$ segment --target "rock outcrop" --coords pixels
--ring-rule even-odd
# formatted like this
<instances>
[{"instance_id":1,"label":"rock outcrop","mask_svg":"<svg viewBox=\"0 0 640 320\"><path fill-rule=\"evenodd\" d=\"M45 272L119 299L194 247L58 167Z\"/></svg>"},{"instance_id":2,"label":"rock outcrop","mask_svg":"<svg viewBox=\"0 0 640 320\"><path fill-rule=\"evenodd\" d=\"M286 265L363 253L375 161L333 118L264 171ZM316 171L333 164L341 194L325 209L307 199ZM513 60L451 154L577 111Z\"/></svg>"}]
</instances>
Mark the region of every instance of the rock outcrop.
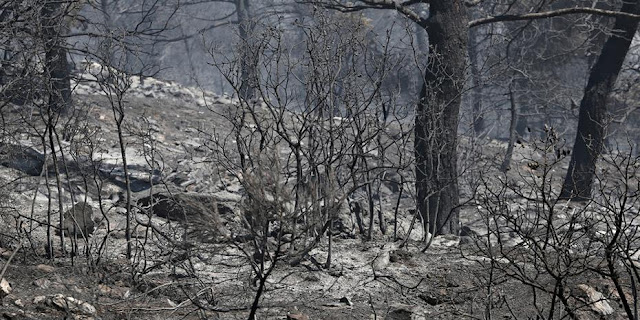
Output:
<instances>
[{"instance_id":1,"label":"rock outcrop","mask_svg":"<svg viewBox=\"0 0 640 320\"><path fill-rule=\"evenodd\" d=\"M218 235L224 235L228 234L223 225L220 215L225 215L234 211L227 203L219 202L217 197L213 194L183 193L168 194L164 193L157 193L153 195L141 198L137 201L137 205L141 209L143 213L151 213L159 217L193 226L197 229L206 229Z\"/></svg>"},{"instance_id":2,"label":"rock outcrop","mask_svg":"<svg viewBox=\"0 0 640 320\"><path fill-rule=\"evenodd\" d=\"M84 236L88 236L95 231L95 224L93 215L94 215L92 207L88 204L83 202L75 204L73 207L64 213L64 232L66 236L76 236L80 237Z\"/></svg>"},{"instance_id":3,"label":"rock outcrop","mask_svg":"<svg viewBox=\"0 0 640 320\"><path fill-rule=\"evenodd\" d=\"M38 176L41 174L45 158L43 154L30 147L11 144L0 143L0 164L6 167L18 170L32 176Z\"/></svg>"}]
</instances>

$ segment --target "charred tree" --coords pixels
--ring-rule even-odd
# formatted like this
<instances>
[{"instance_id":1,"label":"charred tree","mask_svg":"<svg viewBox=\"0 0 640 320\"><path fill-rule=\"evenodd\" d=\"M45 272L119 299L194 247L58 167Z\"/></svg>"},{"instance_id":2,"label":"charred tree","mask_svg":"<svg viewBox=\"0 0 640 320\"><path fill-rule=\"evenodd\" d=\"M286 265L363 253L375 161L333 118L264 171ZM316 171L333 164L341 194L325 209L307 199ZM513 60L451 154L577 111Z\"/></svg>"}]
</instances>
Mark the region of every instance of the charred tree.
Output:
<instances>
[{"instance_id":1,"label":"charred tree","mask_svg":"<svg viewBox=\"0 0 640 320\"><path fill-rule=\"evenodd\" d=\"M559 198L579 201L590 199L595 174L596 162L602 152L607 120L607 108L608 98L613 89L638 26L638 20L624 16L617 16L611 35L605 43L597 60L590 71L589 80L582 100L580 104L578 128L570 163ZM640 14L640 0L624 2L620 10L621 13Z\"/></svg>"},{"instance_id":2,"label":"charred tree","mask_svg":"<svg viewBox=\"0 0 640 320\"><path fill-rule=\"evenodd\" d=\"M67 54L64 35L66 27L64 23L68 9L68 4L63 1L54 1L50 0L45 2L42 9L43 30L44 36L45 64L45 68L49 81L49 106L50 110L58 114L65 114L68 110L71 99L70 71Z\"/></svg>"},{"instance_id":3,"label":"charred tree","mask_svg":"<svg viewBox=\"0 0 640 320\"><path fill-rule=\"evenodd\" d=\"M476 137L480 137L483 133L485 126L482 108L482 77L479 64L479 43L478 38L481 37L477 28L470 28L468 32L469 36L468 43L469 64L471 72L471 87L472 121L473 131Z\"/></svg>"},{"instance_id":4,"label":"charred tree","mask_svg":"<svg viewBox=\"0 0 640 320\"><path fill-rule=\"evenodd\" d=\"M430 4L430 17L424 24L429 36L430 51L419 102L417 106L415 124L416 187L417 193L417 208L433 235L444 234L459 234L459 211L458 207L459 197L457 179L457 134L459 111L464 83L464 73L466 66L467 43L468 37L466 9L462 0L434 1Z\"/></svg>"},{"instance_id":5,"label":"charred tree","mask_svg":"<svg viewBox=\"0 0 640 320\"><path fill-rule=\"evenodd\" d=\"M252 99L255 95L255 88L257 84L258 53L258 49L254 43L254 36L255 22L250 13L249 0L236 0L236 7L239 26L240 47L238 52L241 54L240 65L240 78L241 80L239 92L240 98L247 100Z\"/></svg>"}]
</instances>

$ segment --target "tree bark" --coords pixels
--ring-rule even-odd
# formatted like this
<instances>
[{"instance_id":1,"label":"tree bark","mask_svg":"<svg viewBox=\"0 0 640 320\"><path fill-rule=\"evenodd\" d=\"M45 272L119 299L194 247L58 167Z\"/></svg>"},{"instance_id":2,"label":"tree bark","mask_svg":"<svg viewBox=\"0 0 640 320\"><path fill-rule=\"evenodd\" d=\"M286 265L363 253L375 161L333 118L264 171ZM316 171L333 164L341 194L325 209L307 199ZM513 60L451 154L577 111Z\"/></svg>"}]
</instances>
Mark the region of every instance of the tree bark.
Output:
<instances>
[{"instance_id":1,"label":"tree bark","mask_svg":"<svg viewBox=\"0 0 640 320\"><path fill-rule=\"evenodd\" d=\"M426 29L429 35L430 50L428 64L416 112L415 135L417 209L427 223L431 234L459 234L459 211L458 207L459 198L457 180L457 132L462 90L464 83L464 72L466 65L467 39L467 16L463 0L431 1L430 10L430 17L426 24Z\"/></svg>"},{"instance_id":2,"label":"tree bark","mask_svg":"<svg viewBox=\"0 0 640 320\"><path fill-rule=\"evenodd\" d=\"M517 105L513 91L513 90L510 84L509 89L510 111L511 117L509 131L509 139L506 153L501 166L501 171L506 172L510 169L511 165L511 161L515 144L518 134L516 129L518 121L518 114Z\"/></svg>"},{"instance_id":3,"label":"tree bark","mask_svg":"<svg viewBox=\"0 0 640 320\"><path fill-rule=\"evenodd\" d=\"M236 0L236 7L239 26L240 45L241 45L239 52L241 54L240 63L240 88L239 92L240 98L247 100L252 99L255 95L255 88L257 81L258 56L253 34L255 27L255 21L253 21L250 13L249 0Z\"/></svg>"},{"instance_id":4,"label":"tree bark","mask_svg":"<svg viewBox=\"0 0 640 320\"><path fill-rule=\"evenodd\" d=\"M560 196L561 199L567 199L579 201L590 199L595 174L596 162L602 151L606 126L607 108L608 97L612 91L638 26L638 20L620 14L616 19L611 35L604 45L596 63L591 70L587 86L580 106L578 128L570 163ZM636 15L640 13L640 0L624 2L619 12Z\"/></svg>"},{"instance_id":5,"label":"tree bark","mask_svg":"<svg viewBox=\"0 0 640 320\"><path fill-rule=\"evenodd\" d=\"M60 114L64 114L68 111L71 100L70 70L67 55L67 49L65 45L65 41L62 36L66 28L64 25L64 12L66 11L61 2L50 0L45 2L41 12L45 45L45 65L49 80L50 85L48 94L49 96L49 108L56 113Z\"/></svg>"},{"instance_id":6,"label":"tree bark","mask_svg":"<svg viewBox=\"0 0 640 320\"><path fill-rule=\"evenodd\" d=\"M102 12L103 17L106 36L102 45L102 54L105 61L107 65L111 66L114 61L114 53L115 47L112 39L114 30L113 25L113 19L111 15L108 0L100 0L100 8Z\"/></svg>"},{"instance_id":7,"label":"tree bark","mask_svg":"<svg viewBox=\"0 0 640 320\"><path fill-rule=\"evenodd\" d=\"M478 51L479 41L478 43L479 33L477 28L470 28L468 32L469 36L468 43L468 51L471 74L471 80L472 90L471 94L472 114L472 120L473 130L476 137L480 137L482 135L485 126L482 111L482 83L480 69L478 63L479 49Z\"/></svg>"}]
</instances>

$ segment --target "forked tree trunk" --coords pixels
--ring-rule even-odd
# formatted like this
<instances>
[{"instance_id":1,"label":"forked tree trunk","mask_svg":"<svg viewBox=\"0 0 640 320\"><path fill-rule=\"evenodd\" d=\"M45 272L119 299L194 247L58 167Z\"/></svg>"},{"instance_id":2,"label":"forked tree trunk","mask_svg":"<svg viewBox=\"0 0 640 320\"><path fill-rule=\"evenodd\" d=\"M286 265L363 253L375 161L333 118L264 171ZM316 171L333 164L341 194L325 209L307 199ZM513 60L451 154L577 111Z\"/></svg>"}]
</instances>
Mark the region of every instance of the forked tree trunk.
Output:
<instances>
[{"instance_id":1,"label":"forked tree trunk","mask_svg":"<svg viewBox=\"0 0 640 320\"><path fill-rule=\"evenodd\" d=\"M432 1L430 7L430 18L426 25L429 36L430 49L427 68L416 113L415 136L417 210L429 223L429 230L434 234L459 234L459 212L458 205L459 199L457 179L457 131L461 94L464 84L464 72L466 65L467 39L467 15L463 0L449 0L447 1Z\"/></svg>"},{"instance_id":2,"label":"forked tree trunk","mask_svg":"<svg viewBox=\"0 0 640 320\"><path fill-rule=\"evenodd\" d=\"M591 70L588 83L580 106L578 128L570 163L560 196L561 199L580 200L590 199L595 174L596 162L602 151L606 126L607 106L608 97L612 91L638 26L638 20L621 16L616 18L612 34L605 43L595 64ZM620 11L625 13L640 14L640 0L624 2Z\"/></svg>"}]
</instances>

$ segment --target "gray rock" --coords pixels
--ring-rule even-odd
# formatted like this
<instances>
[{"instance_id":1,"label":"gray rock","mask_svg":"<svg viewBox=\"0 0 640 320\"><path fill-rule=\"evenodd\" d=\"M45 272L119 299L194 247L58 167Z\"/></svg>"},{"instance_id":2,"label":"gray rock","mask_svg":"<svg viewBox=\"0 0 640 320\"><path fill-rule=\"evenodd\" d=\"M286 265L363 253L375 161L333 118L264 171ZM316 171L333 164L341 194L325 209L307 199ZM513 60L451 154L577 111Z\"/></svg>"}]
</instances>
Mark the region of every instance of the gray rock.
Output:
<instances>
[{"instance_id":1,"label":"gray rock","mask_svg":"<svg viewBox=\"0 0 640 320\"><path fill-rule=\"evenodd\" d=\"M95 307L88 303L78 299L60 294L56 294L47 300L48 304L56 307L62 310L70 312L76 314L88 315L90 316L95 315L97 311Z\"/></svg>"},{"instance_id":2,"label":"gray rock","mask_svg":"<svg viewBox=\"0 0 640 320\"><path fill-rule=\"evenodd\" d=\"M4 278L0 279L0 300L11 293L12 289L12 288L8 281Z\"/></svg>"},{"instance_id":3,"label":"gray rock","mask_svg":"<svg viewBox=\"0 0 640 320\"><path fill-rule=\"evenodd\" d=\"M51 281L49 280L44 278L40 278L33 281L33 285L41 289L48 289L51 285Z\"/></svg>"},{"instance_id":4,"label":"gray rock","mask_svg":"<svg viewBox=\"0 0 640 320\"><path fill-rule=\"evenodd\" d=\"M341 298L340 298L339 302L344 303L344 304L349 306L353 306L353 304L349 298L345 296Z\"/></svg>"},{"instance_id":5,"label":"gray rock","mask_svg":"<svg viewBox=\"0 0 640 320\"><path fill-rule=\"evenodd\" d=\"M15 305L20 308L24 308L25 307L24 302L20 299L18 299L14 301L14 305Z\"/></svg>"},{"instance_id":6,"label":"gray rock","mask_svg":"<svg viewBox=\"0 0 640 320\"><path fill-rule=\"evenodd\" d=\"M144 210L149 210L153 214L169 220L180 221L186 221L192 218L204 215L215 215L216 207L216 202L215 198L208 197L196 194L177 193L171 195L163 193L157 193L152 195L141 198L137 201L138 206Z\"/></svg>"},{"instance_id":7,"label":"gray rock","mask_svg":"<svg viewBox=\"0 0 640 320\"><path fill-rule=\"evenodd\" d=\"M32 148L11 144L0 143L0 164L6 167L18 170L32 176L38 176L41 174L44 163L44 155Z\"/></svg>"},{"instance_id":8,"label":"gray rock","mask_svg":"<svg viewBox=\"0 0 640 320\"><path fill-rule=\"evenodd\" d=\"M36 266L36 269L43 272L47 273L51 273L55 271L55 268L52 266L44 264L40 264Z\"/></svg>"},{"instance_id":9,"label":"gray rock","mask_svg":"<svg viewBox=\"0 0 640 320\"><path fill-rule=\"evenodd\" d=\"M418 296L428 304L432 306L440 305L440 304L444 303L442 297L435 295L434 295L427 293L423 293L425 294L421 294Z\"/></svg>"},{"instance_id":10,"label":"gray rock","mask_svg":"<svg viewBox=\"0 0 640 320\"><path fill-rule=\"evenodd\" d=\"M463 237L470 237L476 239L479 237L479 234L475 231L470 228L471 227L466 226L462 226L460 230L460 236Z\"/></svg>"},{"instance_id":11,"label":"gray rock","mask_svg":"<svg viewBox=\"0 0 640 320\"><path fill-rule=\"evenodd\" d=\"M400 188L400 182L403 180L397 172L386 172L383 179L383 184L388 190L391 194L395 194L399 192Z\"/></svg>"},{"instance_id":12,"label":"gray rock","mask_svg":"<svg viewBox=\"0 0 640 320\"><path fill-rule=\"evenodd\" d=\"M70 209L64 213L64 230L66 236L76 236L80 237L84 236L87 237L95 231L95 223L93 219L93 209L88 203L77 203Z\"/></svg>"},{"instance_id":13,"label":"gray rock","mask_svg":"<svg viewBox=\"0 0 640 320\"><path fill-rule=\"evenodd\" d=\"M242 196L240 194L234 193L227 191L221 191L213 194L214 197L220 202L233 202L238 203L242 200Z\"/></svg>"},{"instance_id":14,"label":"gray rock","mask_svg":"<svg viewBox=\"0 0 640 320\"><path fill-rule=\"evenodd\" d=\"M577 286L578 292L576 296L583 298L588 303L592 310L601 316L608 316L614 313L614 309L610 306L609 301L604 295L592 287L586 284L580 284Z\"/></svg>"},{"instance_id":15,"label":"gray rock","mask_svg":"<svg viewBox=\"0 0 640 320\"><path fill-rule=\"evenodd\" d=\"M298 313L287 314L287 320L309 320L310 318L306 314Z\"/></svg>"},{"instance_id":16,"label":"gray rock","mask_svg":"<svg viewBox=\"0 0 640 320\"><path fill-rule=\"evenodd\" d=\"M319 282L321 280L320 277L314 274L308 274L304 279L305 281L314 282Z\"/></svg>"},{"instance_id":17,"label":"gray rock","mask_svg":"<svg viewBox=\"0 0 640 320\"><path fill-rule=\"evenodd\" d=\"M38 304L42 303L46 301L46 296L38 296L34 297L32 304L33 303L34 304Z\"/></svg>"},{"instance_id":18,"label":"gray rock","mask_svg":"<svg viewBox=\"0 0 640 320\"><path fill-rule=\"evenodd\" d=\"M207 229L217 234L229 234L223 229L220 217L220 211L227 212L229 209L224 206L220 206L215 196L195 193L176 193L171 195L163 193L157 193L151 196L147 196L142 198L137 201L137 205L143 210L163 218L188 224L195 226L199 229Z\"/></svg>"},{"instance_id":19,"label":"gray rock","mask_svg":"<svg viewBox=\"0 0 640 320\"><path fill-rule=\"evenodd\" d=\"M391 306L389 311L384 319L387 320L407 320L426 319L423 312L416 307L408 305L400 304L396 304Z\"/></svg>"}]
</instances>

